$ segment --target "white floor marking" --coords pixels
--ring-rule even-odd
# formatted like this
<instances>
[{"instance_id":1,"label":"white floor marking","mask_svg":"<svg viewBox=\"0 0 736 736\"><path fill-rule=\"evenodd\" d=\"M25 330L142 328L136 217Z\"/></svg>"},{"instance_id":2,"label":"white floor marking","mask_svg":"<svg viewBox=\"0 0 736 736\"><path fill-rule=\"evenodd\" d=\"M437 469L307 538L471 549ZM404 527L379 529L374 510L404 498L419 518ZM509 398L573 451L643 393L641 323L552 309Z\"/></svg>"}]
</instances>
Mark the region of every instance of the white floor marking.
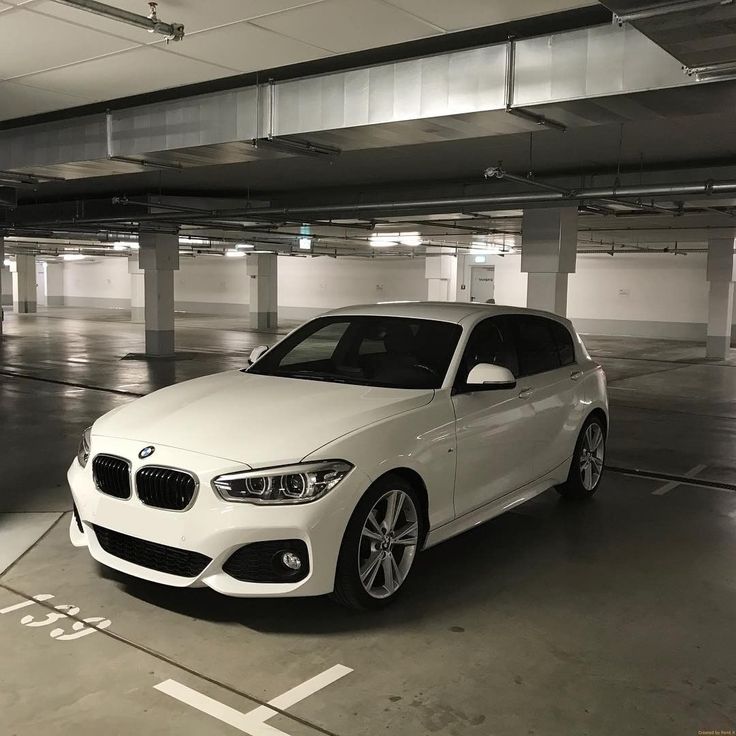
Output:
<instances>
[{"instance_id":1,"label":"white floor marking","mask_svg":"<svg viewBox=\"0 0 736 736\"><path fill-rule=\"evenodd\" d=\"M251 736L289 736L284 732L264 722L280 712L269 707L261 705L247 713L243 713L174 680L169 679L153 687L158 690L227 724ZM354 670L338 664L269 701L268 705L283 711L338 680Z\"/></svg>"},{"instance_id":2,"label":"white floor marking","mask_svg":"<svg viewBox=\"0 0 736 736\"><path fill-rule=\"evenodd\" d=\"M53 598L54 596L50 594L40 594L35 596L33 600L27 600L23 602L0 609L0 615L12 612L33 605L38 601L44 601Z\"/></svg>"},{"instance_id":3,"label":"white floor marking","mask_svg":"<svg viewBox=\"0 0 736 736\"><path fill-rule=\"evenodd\" d=\"M666 494L683 483L680 481L671 481L652 491L652 495L656 495L660 496ZM694 478L699 473L707 467L706 465L698 465L683 475L686 478Z\"/></svg>"}]
</instances>

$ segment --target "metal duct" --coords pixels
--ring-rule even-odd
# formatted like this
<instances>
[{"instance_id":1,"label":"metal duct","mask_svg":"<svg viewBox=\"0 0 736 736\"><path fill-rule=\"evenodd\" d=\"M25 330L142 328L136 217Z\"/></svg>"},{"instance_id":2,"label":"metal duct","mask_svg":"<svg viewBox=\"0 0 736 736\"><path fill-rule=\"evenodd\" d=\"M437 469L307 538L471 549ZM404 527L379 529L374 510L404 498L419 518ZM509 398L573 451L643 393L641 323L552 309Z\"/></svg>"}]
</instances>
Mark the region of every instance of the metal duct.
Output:
<instances>
[{"instance_id":1,"label":"metal duct","mask_svg":"<svg viewBox=\"0 0 736 736\"><path fill-rule=\"evenodd\" d=\"M299 138L302 149L363 148L496 135L536 129L539 118L565 116L561 123L570 127L622 120L611 100L599 107L595 101L602 96L623 95L694 84L675 60L632 27L604 26L515 41L512 55L505 43L399 62L157 103L98 115L0 132L0 169L73 177L141 171L141 161L192 166L286 155L257 143L261 140ZM640 101L624 105L627 116L653 116L658 112ZM554 104L560 109L567 100L570 107L544 116L542 106ZM535 105L536 109L520 118L505 113ZM597 109L581 113L583 99ZM509 68L514 79L510 86L507 79Z\"/></svg>"}]
</instances>

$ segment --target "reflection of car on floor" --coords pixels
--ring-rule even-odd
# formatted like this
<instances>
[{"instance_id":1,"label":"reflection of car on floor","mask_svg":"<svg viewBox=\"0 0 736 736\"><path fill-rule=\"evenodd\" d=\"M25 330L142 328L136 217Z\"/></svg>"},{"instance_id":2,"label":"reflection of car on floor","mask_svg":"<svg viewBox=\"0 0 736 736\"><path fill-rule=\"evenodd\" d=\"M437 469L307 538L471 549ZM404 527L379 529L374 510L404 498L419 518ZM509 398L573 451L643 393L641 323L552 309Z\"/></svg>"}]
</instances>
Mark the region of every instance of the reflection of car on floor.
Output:
<instances>
[{"instance_id":1,"label":"reflection of car on floor","mask_svg":"<svg viewBox=\"0 0 736 736\"><path fill-rule=\"evenodd\" d=\"M601 477L607 428L607 399L603 370L592 361L569 321L550 314L500 306L453 303L398 303L339 309L304 324L270 349L256 348L250 368L199 378L158 391L102 416L85 434L68 476L75 504L70 533L73 544L87 547L96 560L131 575L175 586L206 586L233 596L293 596L332 593L339 602L358 608L376 607L392 599L409 575L418 552L489 519L553 486L566 498L585 499L596 491Z\"/></svg>"}]
</instances>

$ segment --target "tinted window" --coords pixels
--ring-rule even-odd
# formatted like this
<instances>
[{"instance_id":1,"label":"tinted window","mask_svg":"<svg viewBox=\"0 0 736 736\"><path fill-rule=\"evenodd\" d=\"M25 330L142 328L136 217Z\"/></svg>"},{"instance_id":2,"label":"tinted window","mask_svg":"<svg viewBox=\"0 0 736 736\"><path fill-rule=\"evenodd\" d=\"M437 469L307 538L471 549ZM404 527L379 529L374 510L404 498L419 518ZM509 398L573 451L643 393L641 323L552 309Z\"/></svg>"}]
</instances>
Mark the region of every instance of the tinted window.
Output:
<instances>
[{"instance_id":1,"label":"tinted window","mask_svg":"<svg viewBox=\"0 0 736 736\"><path fill-rule=\"evenodd\" d=\"M561 323L550 320L549 322L555 344L559 358L560 366L566 366L575 363L575 353L573 340L567 328Z\"/></svg>"},{"instance_id":2,"label":"tinted window","mask_svg":"<svg viewBox=\"0 0 736 736\"><path fill-rule=\"evenodd\" d=\"M474 328L467 345L459 368L456 383L461 384L465 383L470 370L479 363L489 363L508 368L517 378L519 374L519 365L514 337L513 326L508 316L498 316L483 321Z\"/></svg>"},{"instance_id":3,"label":"tinted window","mask_svg":"<svg viewBox=\"0 0 736 736\"><path fill-rule=\"evenodd\" d=\"M306 324L270 350L247 371L251 373L315 380L401 388L439 388L442 384L461 332L459 325L439 321L377 316L321 317Z\"/></svg>"},{"instance_id":4,"label":"tinted window","mask_svg":"<svg viewBox=\"0 0 736 736\"><path fill-rule=\"evenodd\" d=\"M517 330L517 344L521 376L528 376L559 368L560 364L557 347L554 341L550 326L552 322L542 317L517 315L513 317Z\"/></svg>"}]
</instances>

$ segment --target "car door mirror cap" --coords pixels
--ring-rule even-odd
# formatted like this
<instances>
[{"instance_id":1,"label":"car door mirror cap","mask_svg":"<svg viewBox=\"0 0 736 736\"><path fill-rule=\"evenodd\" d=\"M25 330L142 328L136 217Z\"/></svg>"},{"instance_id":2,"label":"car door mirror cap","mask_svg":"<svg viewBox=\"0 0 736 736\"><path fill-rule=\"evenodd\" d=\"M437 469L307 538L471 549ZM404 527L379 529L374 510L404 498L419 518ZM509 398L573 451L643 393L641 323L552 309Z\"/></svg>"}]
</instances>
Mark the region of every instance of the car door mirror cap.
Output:
<instances>
[{"instance_id":1,"label":"car door mirror cap","mask_svg":"<svg viewBox=\"0 0 736 736\"><path fill-rule=\"evenodd\" d=\"M507 368L498 365L487 363L479 363L471 369L466 380L466 385L469 391L480 390L509 389L516 387L516 379L511 371Z\"/></svg>"},{"instance_id":2,"label":"car door mirror cap","mask_svg":"<svg viewBox=\"0 0 736 736\"><path fill-rule=\"evenodd\" d=\"M261 357L268 351L269 347L266 345L259 345L254 348L251 352L248 361L249 365L252 365Z\"/></svg>"}]
</instances>

